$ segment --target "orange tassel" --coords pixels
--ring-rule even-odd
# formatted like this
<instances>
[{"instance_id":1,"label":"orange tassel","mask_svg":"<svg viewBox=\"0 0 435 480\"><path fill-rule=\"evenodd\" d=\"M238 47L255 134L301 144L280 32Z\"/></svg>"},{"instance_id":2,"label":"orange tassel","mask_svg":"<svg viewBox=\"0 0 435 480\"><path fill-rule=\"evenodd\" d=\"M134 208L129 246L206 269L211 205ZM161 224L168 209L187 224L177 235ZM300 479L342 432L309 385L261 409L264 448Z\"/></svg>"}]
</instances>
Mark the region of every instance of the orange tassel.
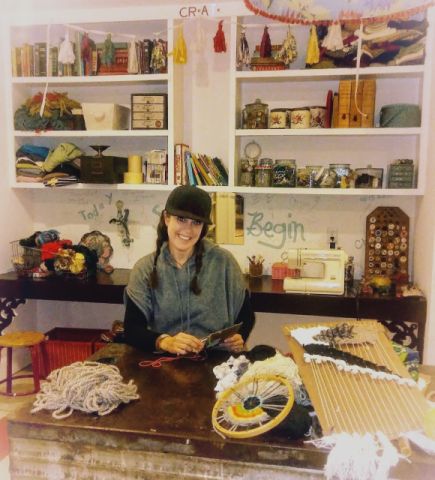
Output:
<instances>
[{"instance_id":1,"label":"orange tassel","mask_svg":"<svg viewBox=\"0 0 435 480\"><path fill-rule=\"evenodd\" d=\"M213 37L214 45L214 50L217 54L218 53L226 52L226 48L225 37L223 29L223 20L221 20L218 25L218 29L214 38Z\"/></svg>"}]
</instances>

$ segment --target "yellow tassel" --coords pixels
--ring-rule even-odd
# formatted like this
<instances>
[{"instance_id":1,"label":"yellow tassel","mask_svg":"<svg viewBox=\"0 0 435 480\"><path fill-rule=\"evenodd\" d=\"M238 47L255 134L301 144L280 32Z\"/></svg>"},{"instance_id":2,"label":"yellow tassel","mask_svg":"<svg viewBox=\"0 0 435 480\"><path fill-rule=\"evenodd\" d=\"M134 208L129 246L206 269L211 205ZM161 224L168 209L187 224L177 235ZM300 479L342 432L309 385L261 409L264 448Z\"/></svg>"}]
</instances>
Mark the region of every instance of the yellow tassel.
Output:
<instances>
[{"instance_id":1,"label":"yellow tassel","mask_svg":"<svg viewBox=\"0 0 435 480\"><path fill-rule=\"evenodd\" d=\"M306 64L311 65L318 63L320 59L320 55L318 41L316 26L312 25L311 27L309 40L307 49L306 58Z\"/></svg>"},{"instance_id":2,"label":"yellow tassel","mask_svg":"<svg viewBox=\"0 0 435 480\"><path fill-rule=\"evenodd\" d=\"M183 29L184 28L180 27L178 33L176 41L174 47L173 54L174 58L174 62L179 64L183 64L187 63L187 49L183 34Z\"/></svg>"}]
</instances>

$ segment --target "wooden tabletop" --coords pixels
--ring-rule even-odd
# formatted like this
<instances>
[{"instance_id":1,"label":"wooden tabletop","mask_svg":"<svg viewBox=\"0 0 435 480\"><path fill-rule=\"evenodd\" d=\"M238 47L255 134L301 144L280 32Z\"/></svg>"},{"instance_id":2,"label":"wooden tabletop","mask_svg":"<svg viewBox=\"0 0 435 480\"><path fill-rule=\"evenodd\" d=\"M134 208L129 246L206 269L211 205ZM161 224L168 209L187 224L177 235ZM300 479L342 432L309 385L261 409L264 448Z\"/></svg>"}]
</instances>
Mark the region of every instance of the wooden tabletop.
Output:
<instances>
[{"instance_id":1,"label":"wooden tabletop","mask_svg":"<svg viewBox=\"0 0 435 480\"><path fill-rule=\"evenodd\" d=\"M181 451L194 456L226 460L232 460L306 469L322 470L328 453L301 441L290 441L281 434L277 434L272 431L249 439L223 439L212 430L211 414L215 399L214 387L217 382L211 369L229 356L226 352L211 353L205 361L199 362L183 359L164 364L161 368L139 368L138 363L151 356L126 345L112 344L97 352L93 359L114 360L119 368L125 381L133 379L141 396L140 400L121 406L112 414L102 417L76 412L64 420L54 420L49 412L43 411L33 415L29 413L30 404L14 414L9 421L9 430L11 437L20 438L24 437L45 440L56 438L68 439L72 443L89 442L113 448L129 446L133 450L143 448L145 438L152 444L155 451ZM413 450L411 464L401 461L393 474L399 478L427 479L435 467L435 458ZM14 444L19 449L19 442Z\"/></svg>"}]
</instances>

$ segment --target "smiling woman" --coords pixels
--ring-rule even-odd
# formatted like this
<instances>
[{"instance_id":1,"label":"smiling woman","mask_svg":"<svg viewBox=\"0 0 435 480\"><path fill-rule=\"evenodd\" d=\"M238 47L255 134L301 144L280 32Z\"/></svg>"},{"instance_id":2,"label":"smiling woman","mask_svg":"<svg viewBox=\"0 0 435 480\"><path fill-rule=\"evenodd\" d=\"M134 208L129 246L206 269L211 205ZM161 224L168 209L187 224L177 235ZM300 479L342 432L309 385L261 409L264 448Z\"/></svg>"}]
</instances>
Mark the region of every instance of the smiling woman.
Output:
<instances>
[{"instance_id":1,"label":"smiling woman","mask_svg":"<svg viewBox=\"0 0 435 480\"><path fill-rule=\"evenodd\" d=\"M161 350L176 354L184 354L202 351L206 345L201 339L206 338L210 333L241 323L240 331L226 338L221 346L233 352L241 351L254 325L254 315L241 270L233 255L205 238L210 223L211 197L199 187L181 186L174 189L169 196L157 227L156 251L140 259L133 268L125 293L125 340L132 345L145 350Z\"/></svg>"}]
</instances>

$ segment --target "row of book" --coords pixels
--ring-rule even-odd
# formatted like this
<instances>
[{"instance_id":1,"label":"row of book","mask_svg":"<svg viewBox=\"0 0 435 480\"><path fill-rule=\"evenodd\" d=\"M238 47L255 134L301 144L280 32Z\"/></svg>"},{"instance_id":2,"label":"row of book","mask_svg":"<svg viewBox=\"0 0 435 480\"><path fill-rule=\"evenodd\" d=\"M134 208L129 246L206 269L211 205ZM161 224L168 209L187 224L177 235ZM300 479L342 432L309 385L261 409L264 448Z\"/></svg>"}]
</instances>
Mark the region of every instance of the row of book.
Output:
<instances>
[{"instance_id":1,"label":"row of book","mask_svg":"<svg viewBox=\"0 0 435 480\"><path fill-rule=\"evenodd\" d=\"M333 95L332 116L332 128L374 128L375 103L376 95L376 82L373 78L363 80L340 80L338 92Z\"/></svg>"},{"instance_id":2,"label":"row of book","mask_svg":"<svg viewBox=\"0 0 435 480\"><path fill-rule=\"evenodd\" d=\"M139 40L133 43L121 42L114 42L114 57L110 64L104 62L103 55L104 43L96 43L84 33L77 31L72 42L72 47L75 57L74 64L64 64L58 60L60 46L48 46L44 41L33 44L26 43L18 47L11 47L12 76L16 77L63 76L107 75L167 73L167 42L160 39L154 41L149 39ZM135 48L137 61L131 69L128 64L130 48ZM160 62L152 62L152 55L155 48L159 49ZM86 50L86 59L82 56Z\"/></svg>"},{"instance_id":3,"label":"row of book","mask_svg":"<svg viewBox=\"0 0 435 480\"><path fill-rule=\"evenodd\" d=\"M186 144L179 143L175 145L174 166L174 181L176 185L220 186L224 186L228 185L228 173L222 162L219 158L201 154L192 153Z\"/></svg>"}]
</instances>

